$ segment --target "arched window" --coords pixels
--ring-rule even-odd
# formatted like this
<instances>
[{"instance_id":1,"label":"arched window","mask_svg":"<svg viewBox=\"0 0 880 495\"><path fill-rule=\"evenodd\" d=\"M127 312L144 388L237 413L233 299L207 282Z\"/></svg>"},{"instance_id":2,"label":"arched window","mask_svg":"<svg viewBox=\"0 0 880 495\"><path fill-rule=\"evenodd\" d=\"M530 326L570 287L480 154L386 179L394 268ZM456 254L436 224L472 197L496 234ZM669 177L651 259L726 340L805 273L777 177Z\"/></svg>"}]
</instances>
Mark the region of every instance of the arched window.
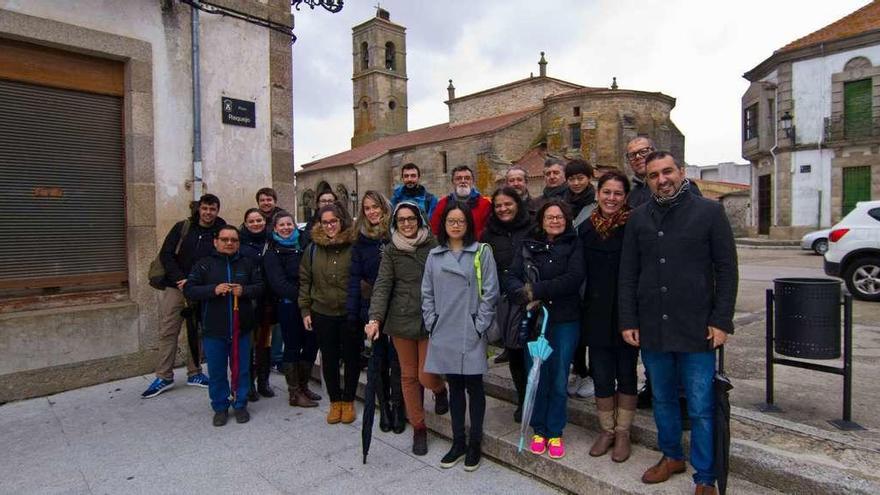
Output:
<instances>
[{"instance_id":1,"label":"arched window","mask_svg":"<svg viewBox=\"0 0 880 495\"><path fill-rule=\"evenodd\" d=\"M314 191L309 189L302 193L301 207L302 205L303 214L302 219L308 221L313 216L314 212L314 207L316 199Z\"/></svg>"},{"instance_id":2,"label":"arched window","mask_svg":"<svg viewBox=\"0 0 880 495\"><path fill-rule=\"evenodd\" d=\"M848 61L845 65L844 70L846 71L872 67L871 61L865 57L859 56Z\"/></svg>"},{"instance_id":3,"label":"arched window","mask_svg":"<svg viewBox=\"0 0 880 495\"><path fill-rule=\"evenodd\" d=\"M369 65L369 55L368 46L367 42L361 42L361 69L364 70L368 69Z\"/></svg>"},{"instance_id":4,"label":"arched window","mask_svg":"<svg viewBox=\"0 0 880 495\"><path fill-rule=\"evenodd\" d=\"M385 45L385 67L387 70L396 71L396 52L394 43L388 41Z\"/></svg>"}]
</instances>

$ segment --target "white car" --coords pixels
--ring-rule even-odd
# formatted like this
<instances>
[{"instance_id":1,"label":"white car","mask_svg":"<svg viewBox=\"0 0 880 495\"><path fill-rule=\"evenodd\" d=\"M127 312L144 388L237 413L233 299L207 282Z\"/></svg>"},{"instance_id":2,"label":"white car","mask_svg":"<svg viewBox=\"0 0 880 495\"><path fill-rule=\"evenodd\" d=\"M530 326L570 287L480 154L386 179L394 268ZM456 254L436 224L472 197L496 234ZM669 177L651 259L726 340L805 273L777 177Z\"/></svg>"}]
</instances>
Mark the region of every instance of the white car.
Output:
<instances>
[{"instance_id":1,"label":"white car","mask_svg":"<svg viewBox=\"0 0 880 495\"><path fill-rule=\"evenodd\" d=\"M824 255L828 248L828 237L831 229L826 229L808 233L801 238L801 249L814 251L817 255Z\"/></svg>"},{"instance_id":2,"label":"white car","mask_svg":"<svg viewBox=\"0 0 880 495\"><path fill-rule=\"evenodd\" d=\"M824 256L824 270L827 275L843 278L848 289L855 298L872 301L880 301L880 201L857 202L857 206L837 224L832 227L829 236L829 247Z\"/></svg>"}]
</instances>

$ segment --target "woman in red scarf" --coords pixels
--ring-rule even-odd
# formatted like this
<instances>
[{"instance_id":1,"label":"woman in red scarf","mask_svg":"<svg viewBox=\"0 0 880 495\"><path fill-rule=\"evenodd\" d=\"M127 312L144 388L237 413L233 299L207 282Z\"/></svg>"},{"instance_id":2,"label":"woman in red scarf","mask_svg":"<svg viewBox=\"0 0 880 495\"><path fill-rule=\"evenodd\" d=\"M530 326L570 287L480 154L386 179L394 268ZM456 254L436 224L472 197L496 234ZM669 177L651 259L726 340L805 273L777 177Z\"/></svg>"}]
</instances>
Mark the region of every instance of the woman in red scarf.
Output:
<instances>
[{"instance_id":1,"label":"woman in red scarf","mask_svg":"<svg viewBox=\"0 0 880 495\"><path fill-rule=\"evenodd\" d=\"M595 395L601 430L590 451L591 456L600 456L612 449L612 460L623 463L630 455L629 431L636 408L638 349L623 342L618 324L618 273L625 227L631 212L625 201L631 187L626 176L616 170L605 173L598 181L597 194L598 205L587 220L580 225L579 234L584 249L586 273L586 284L583 297L583 325L595 387Z\"/></svg>"}]
</instances>

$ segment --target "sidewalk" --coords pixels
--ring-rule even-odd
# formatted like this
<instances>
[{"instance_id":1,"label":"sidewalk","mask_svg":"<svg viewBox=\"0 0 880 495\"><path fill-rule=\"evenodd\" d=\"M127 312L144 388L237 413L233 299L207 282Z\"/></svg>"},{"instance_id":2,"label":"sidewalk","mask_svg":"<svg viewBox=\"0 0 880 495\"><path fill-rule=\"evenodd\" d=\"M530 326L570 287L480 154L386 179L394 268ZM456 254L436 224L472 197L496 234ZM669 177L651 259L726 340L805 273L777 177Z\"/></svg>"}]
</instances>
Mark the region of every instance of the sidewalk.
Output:
<instances>
[{"instance_id":1,"label":"sidewalk","mask_svg":"<svg viewBox=\"0 0 880 495\"><path fill-rule=\"evenodd\" d=\"M475 473L465 473L460 465L448 470L439 469L439 461L450 445L448 441L430 434L428 455L420 458L411 454L411 429L400 435L380 432L376 425L367 465L362 465L360 410L358 421L350 425L329 426L324 421L328 400L321 400L322 407L309 409L288 407L282 377L272 376L278 396L251 404L252 422L239 426L232 417L225 427L213 428L206 389L184 386L182 370L178 370L176 388L148 401L139 398L152 376L136 377L54 395L0 406L0 493L131 494L195 494L199 493L272 494L436 494L506 493L553 494L560 493L549 486L483 458L481 467Z\"/></svg>"}]
</instances>

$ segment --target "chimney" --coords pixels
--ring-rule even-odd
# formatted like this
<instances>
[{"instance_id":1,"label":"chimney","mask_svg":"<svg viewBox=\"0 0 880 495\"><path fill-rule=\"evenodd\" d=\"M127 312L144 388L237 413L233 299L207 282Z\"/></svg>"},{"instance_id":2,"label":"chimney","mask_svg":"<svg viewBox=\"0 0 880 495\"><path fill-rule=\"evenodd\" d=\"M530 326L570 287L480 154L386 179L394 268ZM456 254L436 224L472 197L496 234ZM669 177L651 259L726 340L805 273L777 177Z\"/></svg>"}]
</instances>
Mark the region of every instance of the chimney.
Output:
<instances>
[{"instance_id":1,"label":"chimney","mask_svg":"<svg viewBox=\"0 0 880 495\"><path fill-rule=\"evenodd\" d=\"M449 82L449 86L447 87L448 95L448 99L451 100L455 99L455 88L452 83L452 81L450 78Z\"/></svg>"},{"instance_id":2,"label":"chimney","mask_svg":"<svg viewBox=\"0 0 880 495\"><path fill-rule=\"evenodd\" d=\"M539 66L539 73L540 77L547 77L547 72L546 70L547 62L544 57L545 53L546 52L540 52L541 56L541 57L538 64Z\"/></svg>"}]
</instances>

